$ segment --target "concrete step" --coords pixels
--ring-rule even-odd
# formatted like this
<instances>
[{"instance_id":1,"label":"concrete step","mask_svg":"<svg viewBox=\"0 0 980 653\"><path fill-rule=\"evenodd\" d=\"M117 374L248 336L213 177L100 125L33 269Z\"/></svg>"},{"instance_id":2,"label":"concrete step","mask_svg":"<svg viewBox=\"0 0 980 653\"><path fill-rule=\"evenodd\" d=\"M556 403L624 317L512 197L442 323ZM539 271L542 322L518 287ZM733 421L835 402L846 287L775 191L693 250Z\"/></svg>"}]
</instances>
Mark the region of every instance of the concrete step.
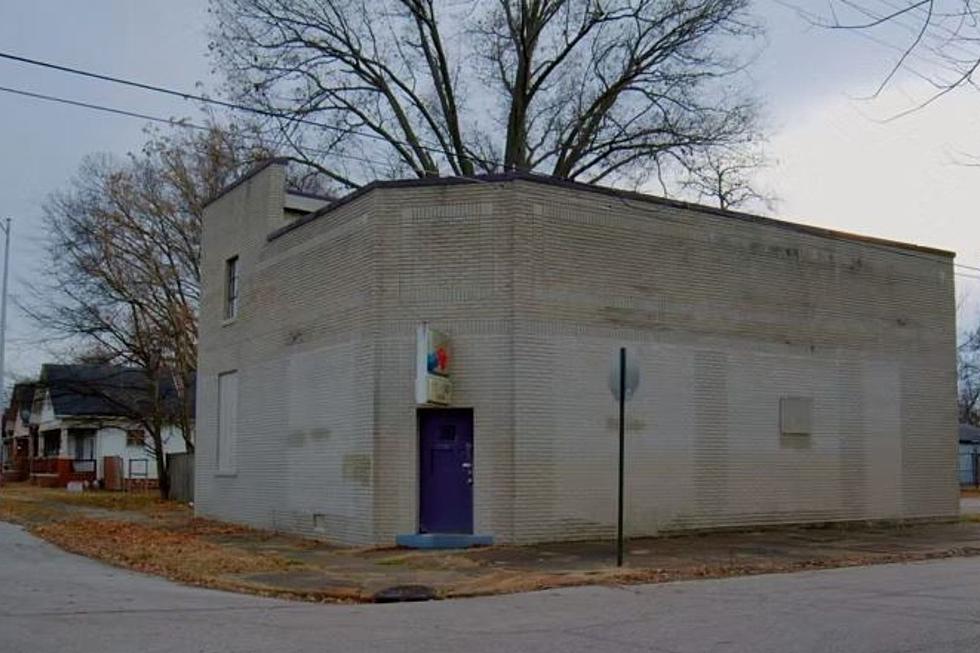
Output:
<instances>
[{"instance_id":1,"label":"concrete step","mask_svg":"<svg viewBox=\"0 0 980 653\"><path fill-rule=\"evenodd\" d=\"M401 534L396 536L396 544L403 547L417 549L461 549L480 546L489 546L493 544L493 537L489 535L449 533L416 533L414 534Z\"/></svg>"}]
</instances>

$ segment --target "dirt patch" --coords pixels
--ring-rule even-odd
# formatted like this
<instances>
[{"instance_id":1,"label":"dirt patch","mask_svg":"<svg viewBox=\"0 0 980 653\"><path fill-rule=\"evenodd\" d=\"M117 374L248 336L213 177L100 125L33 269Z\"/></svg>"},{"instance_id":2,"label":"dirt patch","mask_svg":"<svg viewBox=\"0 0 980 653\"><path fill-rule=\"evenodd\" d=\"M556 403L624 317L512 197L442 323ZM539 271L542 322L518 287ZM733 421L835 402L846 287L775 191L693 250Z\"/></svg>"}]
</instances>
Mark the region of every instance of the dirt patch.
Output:
<instances>
[{"instance_id":1,"label":"dirt patch","mask_svg":"<svg viewBox=\"0 0 980 653\"><path fill-rule=\"evenodd\" d=\"M287 559L269 554L259 554L209 542L191 529L181 532L166 531L136 523L104 520L78 519L37 526L32 532L70 551L141 571L161 575L182 581L212 583L226 575L274 571L288 568L292 563Z\"/></svg>"},{"instance_id":2,"label":"dirt patch","mask_svg":"<svg viewBox=\"0 0 980 653\"><path fill-rule=\"evenodd\" d=\"M980 542L977 547L968 547L937 551L920 551L906 554L890 553L868 556L857 556L803 560L776 559L769 561L756 561L750 564L720 564L675 566L671 568L616 567L553 573L519 573L512 570L499 570L468 582L461 582L442 595L447 598L458 598L543 590L552 588L588 585L619 585L642 584L791 572L927 560L941 558L980 555Z\"/></svg>"},{"instance_id":3,"label":"dirt patch","mask_svg":"<svg viewBox=\"0 0 980 653\"><path fill-rule=\"evenodd\" d=\"M240 535L248 529L196 519L181 531L169 531L132 522L121 522L102 519L72 519L33 527L31 532L68 551L86 556L114 565L192 585L267 596L274 596L312 601L363 601L368 599L354 582L273 583L267 581L284 577L301 579L319 575L317 571L308 569L299 561L271 553L261 553L208 541L209 536L233 533Z\"/></svg>"},{"instance_id":4,"label":"dirt patch","mask_svg":"<svg viewBox=\"0 0 980 653\"><path fill-rule=\"evenodd\" d=\"M187 505L161 499L158 494L150 494L115 492L86 492L74 493L57 490L45 490L49 494L48 499L69 505L96 508L105 510L124 511L137 511L151 514L165 512L181 512L192 513Z\"/></svg>"}]
</instances>

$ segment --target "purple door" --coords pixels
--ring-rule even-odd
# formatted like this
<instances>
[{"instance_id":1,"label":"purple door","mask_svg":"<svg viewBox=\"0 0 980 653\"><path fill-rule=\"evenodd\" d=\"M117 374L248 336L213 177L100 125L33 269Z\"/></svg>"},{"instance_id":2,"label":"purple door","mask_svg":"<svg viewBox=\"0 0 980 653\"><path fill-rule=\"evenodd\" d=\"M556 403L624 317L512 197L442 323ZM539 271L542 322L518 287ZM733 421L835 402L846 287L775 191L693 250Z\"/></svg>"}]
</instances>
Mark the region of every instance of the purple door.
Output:
<instances>
[{"instance_id":1,"label":"purple door","mask_svg":"<svg viewBox=\"0 0 980 653\"><path fill-rule=\"evenodd\" d=\"M471 409L421 409L419 413L420 510L419 531L425 533L473 533L473 415Z\"/></svg>"}]
</instances>

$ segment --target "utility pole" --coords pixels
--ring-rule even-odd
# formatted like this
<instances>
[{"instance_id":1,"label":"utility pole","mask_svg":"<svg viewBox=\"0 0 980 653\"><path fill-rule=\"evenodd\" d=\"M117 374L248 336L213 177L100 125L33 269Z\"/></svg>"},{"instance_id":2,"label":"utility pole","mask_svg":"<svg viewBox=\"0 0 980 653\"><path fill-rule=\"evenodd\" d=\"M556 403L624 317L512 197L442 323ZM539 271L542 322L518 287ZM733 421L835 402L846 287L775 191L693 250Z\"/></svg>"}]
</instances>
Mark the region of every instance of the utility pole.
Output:
<instances>
[{"instance_id":1,"label":"utility pole","mask_svg":"<svg viewBox=\"0 0 980 653\"><path fill-rule=\"evenodd\" d=\"M617 541L617 567L623 566L624 550L624 482L625 460L624 456L625 442L625 405L627 389L626 373L627 353L625 347L621 347L619 354L619 407L618 470Z\"/></svg>"},{"instance_id":2,"label":"utility pole","mask_svg":"<svg viewBox=\"0 0 980 653\"><path fill-rule=\"evenodd\" d=\"M0 294L0 400L5 399L5 349L8 277L9 265L9 252L11 229L11 219L7 217L0 227L4 234L4 248L2 290ZM2 477L6 445L6 424L4 424L4 432L0 434L0 477ZM10 402L4 402L3 410L5 411Z\"/></svg>"}]
</instances>

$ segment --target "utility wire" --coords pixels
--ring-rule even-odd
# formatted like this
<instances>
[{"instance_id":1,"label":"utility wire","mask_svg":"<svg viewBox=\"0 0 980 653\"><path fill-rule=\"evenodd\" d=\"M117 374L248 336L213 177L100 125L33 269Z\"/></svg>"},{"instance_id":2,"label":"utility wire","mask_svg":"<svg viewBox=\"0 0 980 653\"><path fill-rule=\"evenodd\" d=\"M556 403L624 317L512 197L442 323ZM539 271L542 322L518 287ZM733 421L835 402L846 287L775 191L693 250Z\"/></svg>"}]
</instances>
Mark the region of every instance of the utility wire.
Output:
<instances>
[{"instance_id":1,"label":"utility wire","mask_svg":"<svg viewBox=\"0 0 980 653\"><path fill-rule=\"evenodd\" d=\"M206 131L212 128L186 120L161 117L107 106L99 104L84 102L62 97L49 95L2 86L0 86L0 91L20 96L78 107L122 116L131 117L171 126ZM390 163L353 155L335 152L327 152L310 148L305 148L309 151L351 160L383 166L390 165Z\"/></svg>"},{"instance_id":2,"label":"utility wire","mask_svg":"<svg viewBox=\"0 0 980 653\"><path fill-rule=\"evenodd\" d=\"M286 112L261 108L161 86L104 74L27 57L7 52L0 51L0 58L84 77L131 87L184 99L218 106L229 109L288 121L346 134L350 134L410 148L415 147L410 143L387 138L377 134L361 132L352 132L348 129L296 116ZM447 156L446 148L429 145L419 142L418 147L429 152ZM466 157L476 162L486 165L501 166L499 162L486 160L467 152Z\"/></svg>"},{"instance_id":3,"label":"utility wire","mask_svg":"<svg viewBox=\"0 0 980 653\"><path fill-rule=\"evenodd\" d=\"M0 85L0 91L16 95L50 102L63 104L126 117L131 117L177 127L208 131L209 127L197 124L190 121L167 118L86 102L7 87ZM312 152L324 154L366 163L385 166L391 163L342 153L318 151L312 148L305 148ZM934 258L911 251L868 243L862 243L870 248L920 258L928 261L935 262ZM961 264L954 262L952 266L980 273L980 267ZM963 273L953 272L957 276L973 279L980 279L980 276ZM471 177L466 177L454 175L447 175L444 177L463 179L469 181L482 181ZM631 204L625 198L621 198L625 205Z\"/></svg>"},{"instance_id":4,"label":"utility wire","mask_svg":"<svg viewBox=\"0 0 980 653\"><path fill-rule=\"evenodd\" d=\"M16 95L84 108L160 123L197 129L209 129L183 120L169 119L151 115L90 103L13 88L0 86L0 91Z\"/></svg>"}]
</instances>

